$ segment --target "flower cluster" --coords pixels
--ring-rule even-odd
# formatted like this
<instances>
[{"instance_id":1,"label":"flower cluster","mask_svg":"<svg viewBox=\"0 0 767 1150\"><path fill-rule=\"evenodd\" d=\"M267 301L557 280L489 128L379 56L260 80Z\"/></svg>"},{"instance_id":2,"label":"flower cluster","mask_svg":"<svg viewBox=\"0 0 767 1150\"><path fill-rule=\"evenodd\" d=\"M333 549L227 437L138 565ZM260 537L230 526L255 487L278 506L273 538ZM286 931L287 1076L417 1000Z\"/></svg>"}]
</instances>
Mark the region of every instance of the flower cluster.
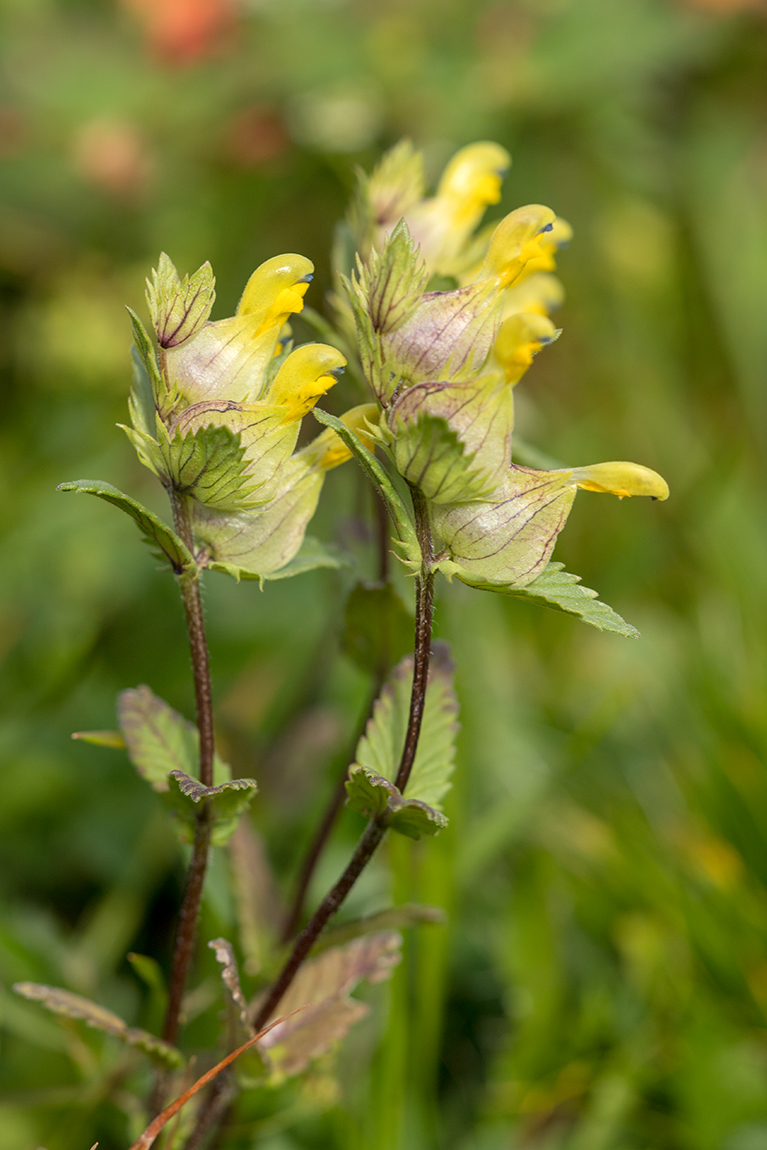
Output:
<instances>
[{"instance_id":1,"label":"flower cluster","mask_svg":"<svg viewBox=\"0 0 767 1150\"><path fill-rule=\"evenodd\" d=\"M570 238L570 227L547 207L532 204L510 212L496 226L476 231L484 209L499 200L502 175L509 164L508 154L496 144L480 143L461 150L449 163L433 197L425 197L422 159L407 142L391 150L371 176L363 178L348 225L361 255L347 288L355 320L362 367L379 401L378 419L372 433L388 451L400 475L429 499L431 524L443 548L438 566L470 584L497 589L526 586L544 570L578 489L667 499L668 486L658 474L634 463L618 462L547 471L518 466L512 461L513 389L529 367L535 354L559 335L549 316L564 294L554 272L556 250Z\"/></svg>"},{"instance_id":2,"label":"flower cluster","mask_svg":"<svg viewBox=\"0 0 767 1150\"><path fill-rule=\"evenodd\" d=\"M252 274L233 317L211 323L209 318L215 296L212 269L206 263L193 275L182 280L165 254L148 282L147 299L157 339L157 358L146 346L144 359L150 379L140 377L131 397L132 428L125 428L143 463L156 473L175 499L185 500L198 565L218 567L238 576L268 576L280 571L297 555L317 503L326 472L351 456L334 431L323 431L311 444L295 452L301 420L336 381L347 360L336 348L319 343L292 348L287 320L302 309L314 266L304 256L290 254L269 259ZM359 428L372 407L367 404L344 415L346 425Z\"/></svg>"}]
</instances>

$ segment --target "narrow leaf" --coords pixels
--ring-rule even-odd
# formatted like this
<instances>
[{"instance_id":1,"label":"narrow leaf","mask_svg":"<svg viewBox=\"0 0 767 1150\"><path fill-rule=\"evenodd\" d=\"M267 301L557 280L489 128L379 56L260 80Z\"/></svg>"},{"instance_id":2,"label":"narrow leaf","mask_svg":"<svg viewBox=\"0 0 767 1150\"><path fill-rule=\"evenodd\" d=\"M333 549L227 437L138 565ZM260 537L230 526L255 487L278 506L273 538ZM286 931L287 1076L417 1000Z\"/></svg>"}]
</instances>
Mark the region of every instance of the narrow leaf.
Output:
<instances>
[{"instance_id":1,"label":"narrow leaf","mask_svg":"<svg viewBox=\"0 0 767 1150\"><path fill-rule=\"evenodd\" d=\"M195 567L193 556L181 539L151 511L110 484L103 481L93 480L79 480L60 484L57 490L91 494L116 506L130 516L136 523L145 539L153 549L160 552L168 561L176 574Z\"/></svg>"},{"instance_id":2,"label":"narrow leaf","mask_svg":"<svg viewBox=\"0 0 767 1150\"><path fill-rule=\"evenodd\" d=\"M169 777L175 781L178 789L172 788L169 794L170 805L186 831L186 840L192 842L196 818L195 806L204 800L210 802L214 826L211 841L214 846L225 846L235 831L241 815L248 807L258 788L254 779L240 778L208 788L181 770L172 770Z\"/></svg>"},{"instance_id":3,"label":"narrow leaf","mask_svg":"<svg viewBox=\"0 0 767 1150\"><path fill-rule=\"evenodd\" d=\"M396 527L400 542L407 562L416 569L421 566L421 553L412 517L383 466L361 441L358 435L337 418L322 410L314 407L313 416L323 425L333 428L345 444L352 452L365 473L380 495L388 509Z\"/></svg>"},{"instance_id":4,"label":"narrow leaf","mask_svg":"<svg viewBox=\"0 0 767 1150\"><path fill-rule=\"evenodd\" d=\"M150 386L149 396L152 400L152 411L154 407L153 393L157 394L162 390L163 384L156 357L154 348L147 332L138 316L131 308L126 307L133 327L135 352L146 372Z\"/></svg>"},{"instance_id":5,"label":"narrow leaf","mask_svg":"<svg viewBox=\"0 0 767 1150\"><path fill-rule=\"evenodd\" d=\"M523 588L475 582L469 584L483 590L489 590L531 601L576 616L600 630L621 635L628 638L639 638L639 632L608 605L599 600L596 591L581 585L579 576L566 572L562 563L550 562L541 574ZM465 577L460 576L464 582L470 583Z\"/></svg>"},{"instance_id":6,"label":"narrow leaf","mask_svg":"<svg viewBox=\"0 0 767 1150\"><path fill-rule=\"evenodd\" d=\"M281 1016L228 1055L203 1075L183 1094L176 1099L154 1119L143 1133L131 1146L128 1150L149 1150L164 1127L192 1097L207 1085L224 1069L231 1064L244 1052L249 1049L274 1028L284 1021L287 1016Z\"/></svg>"},{"instance_id":7,"label":"narrow leaf","mask_svg":"<svg viewBox=\"0 0 767 1150\"><path fill-rule=\"evenodd\" d=\"M126 1044L140 1049L154 1061L175 1070L184 1064L183 1056L175 1047L139 1028L131 1028L116 1014L88 999L64 989L30 982L21 982L14 985L12 990L25 998L38 1001L51 1012L84 1021L89 1027L110 1034Z\"/></svg>"},{"instance_id":8,"label":"narrow leaf","mask_svg":"<svg viewBox=\"0 0 767 1150\"><path fill-rule=\"evenodd\" d=\"M199 735L196 727L155 694L145 684L133 689L127 689L119 694L117 700L118 721L131 760L138 772L157 792L167 792L169 788L168 775L176 769L186 774L197 769L199 761ZM229 766L216 754L214 761L214 780L224 782L230 777Z\"/></svg>"},{"instance_id":9,"label":"narrow leaf","mask_svg":"<svg viewBox=\"0 0 767 1150\"><path fill-rule=\"evenodd\" d=\"M92 731L80 731L72 733L71 738L77 740L100 746L108 747L116 749L125 749L126 745L124 738L120 731L106 730L94 730Z\"/></svg>"},{"instance_id":10,"label":"narrow leaf","mask_svg":"<svg viewBox=\"0 0 767 1150\"><path fill-rule=\"evenodd\" d=\"M208 947L214 951L217 962L221 965L221 974L222 980L233 1002L239 1011L241 1020L246 1027L250 1027L248 1015L248 1005L241 989L235 955L231 944L225 938L217 938L208 942Z\"/></svg>"}]
</instances>

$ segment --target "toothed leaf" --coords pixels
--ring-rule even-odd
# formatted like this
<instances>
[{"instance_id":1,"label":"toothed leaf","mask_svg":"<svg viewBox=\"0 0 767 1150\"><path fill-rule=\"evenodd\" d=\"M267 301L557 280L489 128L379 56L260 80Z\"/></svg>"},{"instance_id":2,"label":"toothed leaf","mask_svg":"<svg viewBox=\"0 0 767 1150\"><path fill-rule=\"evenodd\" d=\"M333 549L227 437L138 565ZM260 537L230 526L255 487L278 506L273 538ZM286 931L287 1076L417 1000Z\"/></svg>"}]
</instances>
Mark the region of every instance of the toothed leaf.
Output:
<instances>
[{"instance_id":1,"label":"toothed leaf","mask_svg":"<svg viewBox=\"0 0 767 1150\"><path fill-rule=\"evenodd\" d=\"M155 553L159 553L168 561L175 572L179 574L186 568L194 568L195 564L191 553L179 537L151 511L110 484L103 481L93 480L78 480L60 484L57 490L91 494L116 506L130 516L136 523L145 539Z\"/></svg>"},{"instance_id":2,"label":"toothed leaf","mask_svg":"<svg viewBox=\"0 0 767 1150\"><path fill-rule=\"evenodd\" d=\"M183 436L177 434L171 439L161 440L160 447L168 474L179 493L190 496L208 508L223 513L246 510L253 507L253 487L246 472L247 462L240 436L227 428L211 425Z\"/></svg>"},{"instance_id":3,"label":"toothed leaf","mask_svg":"<svg viewBox=\"0 0 767 1150\"><path fill-rule=\"evenodd\" d=\"M28 999L38 1001L51 1012L83 1021L90 1027L112 1035L128 1045L140 1049L157 1063L171 1069L177 1069L184 1065L184 1057L176 1048L142 1029L129 1027L123 1019L108 1009L68 990L30 982L23 982L14 984L13 991Z\"/></svg>"},{"instance_id":4,"label":"toothed leaf","mask_svg":"<svg viewBox=\"0 0 767 1150\"><path fill-rule=\"evenodd\" d=\"M236 779L208 788L181 770L172 770L169 777L175 782L168 793L169 803L180 824L179 831L183 841L193 841L196 818L196 806L203 801L209 801L212 809L213 829L211 842L215 846L225 846L236 829L240 816L248 807L258 788L255 780L248 778Z\"/></svg>"},{"instance_id":5,"label":"toothed leaf","mask_svg":"<svg viewBox=\"0 0 767 1150\"><path fill-rule=\"evenodd\" d=\"M639 638L639 632L608 605L599 600L596 592L582 585L579 576L566 572L562 563L550 563L537 578L523 588L491 584L475 583L469 584L480 589L493 591L533 602L573 615L600 630L621 635L628 638Z\"/></svg>"},{"instance_id":6,"label":"toothed leaf","mask_svg":"<svg viewBox=\"0 0 767 1150\"><path fill-rule=\"evenodd\" d=\"M191 276L185 275L182 281L167 254L161 253L157 268L147 282L147 301L160 345L164 348L176 347L196 334L208 320L215 297L215 281L210 263L206 262Z\"/></svg>"},{"instance_id":7,"label":"toothed leaf","mask_svg":"<svg viewBox=\"0 0 767 1150\"><path fill-rule=\"evenodd\" d=\"M122 691L117 697L117 714L120 727L131 761L140 775L158 792L167 792L169 788L168 775L175 770L187 774L199 768L199 735L196 727L152 692L148 686L142 685L136 688ZM231 774L228 766L217 754L214 759L214 781L219 782L227 781Z\"/></svg>"}]
</instances>

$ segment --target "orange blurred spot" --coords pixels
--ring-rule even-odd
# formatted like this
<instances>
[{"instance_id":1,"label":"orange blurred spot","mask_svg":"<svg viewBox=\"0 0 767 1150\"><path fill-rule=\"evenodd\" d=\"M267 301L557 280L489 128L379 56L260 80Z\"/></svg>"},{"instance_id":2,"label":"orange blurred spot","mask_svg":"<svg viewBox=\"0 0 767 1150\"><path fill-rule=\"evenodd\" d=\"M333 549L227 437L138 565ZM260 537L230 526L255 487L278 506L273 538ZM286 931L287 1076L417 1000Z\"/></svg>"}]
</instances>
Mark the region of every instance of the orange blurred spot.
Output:
<instances>
[{"instance_id":1,"label":"orange blurred spot","mask_svg":"<svg viewBox=\"0 0 767 1150\"><path fill-rule=\"evenodd\" d=\"M212 54L220 47L236 22L235 0L121 0L124 6L138 16L143 26L149 47L163 62L180 65L192 64Z\"/></svg>"},{"instance_id":2,"label":"orange blurred spot","mask_svg":"<svg viewBox=\"0 0 767 1150\"><path fill-rule=\"evenodd\" d=\"M232 118L227 130L227 151L234 161L245 167L254 167L272 160L287 150L291 144L282 121L276 109L267 105L256 105L243 109Z\"/></svg>"},{"instance_id":3,"label":"orange blurred spot","mask_svg":"<svg viewBox=\"0 0 767 1150\"><path fill-rule=\"evenodd\" d=\"M145 189L151 173L151 163L144 140L137 128L129 122L113 119L99 118L88 122L81 129L76 139L74 149L74 161L78 170L88 182L113 195L128 198L135 197Z\"/></svg>"}]
</instances>

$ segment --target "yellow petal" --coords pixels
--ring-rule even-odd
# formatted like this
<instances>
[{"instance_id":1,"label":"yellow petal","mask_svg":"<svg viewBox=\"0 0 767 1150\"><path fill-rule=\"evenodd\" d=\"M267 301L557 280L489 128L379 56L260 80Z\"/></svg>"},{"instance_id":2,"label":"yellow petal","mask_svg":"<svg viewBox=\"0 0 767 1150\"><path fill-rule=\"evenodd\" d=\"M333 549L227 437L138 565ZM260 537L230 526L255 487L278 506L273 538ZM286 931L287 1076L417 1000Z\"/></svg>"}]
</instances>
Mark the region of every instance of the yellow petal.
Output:
<instances>
[{"instance_id":1,"label":"yellow petal","mask_svg":"<svg viewBox=\"0 0 767 1150\"><path fill-rule=\"evenodd\" d=\"M557 338L558 332L553 323L547 317L534 312L523 312L512 315L503 322L494 346L493 353L495 358L503 367L507 382L513 385L517 383L529 367L535 354L544 346Z\"/></svg>"},{"instance_id":2,"label":"yellow petal","mask_svg":"<svg viewBox=\"0 0 767 1150\"><path fill-rule=\"evenodd\" d=\"M322 344L309 344L298 348L290 354L280 368L265 397L268 403L284 405L288 410L287 421L300 420L314 405L318 398L330 389L337 382L336 375L346 366L346 359L336 348Z\"/></svg>"},{"instance_id":3,"label":"yellow petal","mask_svg":"<svg viewBox=\"0 0 767 1150\"><path fill-rule=\"evenodd\" d=\"M314 463L325 471L340 465L352 457L352 453L333 429L328 428L319 435L304 450L304 454L311 457ZM365 447L374 452L375 445L367 434L370 424L377 424L380 412L377 404L367 403L350 409L340 417L342 422L355 432Z\"/></svg>"},{"instance_id":4,"label":"yellow petal","mask_svg":"<svg viewBox=\"0 0 767 1150\"><path fill-rule=\"evenodd\" d=\"M544 258L541 242L547 231L551 230L556 217L552 210L542 205L529 205L511 212L500 222L492 236L489 249L482 268L480 278L497 277L500 287L506 287L515 281L530 261Z\"/></svg>"},{"instance_id":5,"label":"yellow petal","mask_svg":"<svg viewBox=\"0 0 767 1150\"><path fill-rule=\"evenodd\" d=\"M254 338L269 328L281 326L291 314L301 311L304 305L303 298L311 281L314 268L312 262L302 255L286 254L271 259L260 265L249 279L239 303L237 314L252 316L260 321L253 334Z\"/></svg>"},{"instance_id":6,"label":"yellow petal","mask_svg":"<svg viewBox=\"0 0 767 1150\"><path fill-rule=\"evenodd\" d=\"M573 469L573 478L579 488L586 490L615 494L620 498L631 496L648 496L657 500L666 500L669 495L669 489L665 480L656 472L643 466L629 462L609 462Z\"/></svg>"},{"instance_id":7,"label":"yellow petal","mask_svg":"<svg viewBox=\"0 0 767 1150\"><path fill-rule=\"evenodd\" d=\"M461 149L447 165L438 186L436 200L445 202L456 225L463 226L469 221L478 221L487 206L500 201L502 180L510 165L511 159L507 151L499 145L492 142L479 142Z\"/></svg>"},{"instance_id":8,"label":"yellow petal","mask_svg":"<svg viewBox=\"0 0 767 1150\"><path fill-rule=\"evenodd\" d=\"M551 274L543 272L534 272L530 275L524 274L506 292L504 298L504 317L521 312L535 312L545 317L562 305L564 298L564 290L559 280Z\"/></svg>"}]
</instances>

